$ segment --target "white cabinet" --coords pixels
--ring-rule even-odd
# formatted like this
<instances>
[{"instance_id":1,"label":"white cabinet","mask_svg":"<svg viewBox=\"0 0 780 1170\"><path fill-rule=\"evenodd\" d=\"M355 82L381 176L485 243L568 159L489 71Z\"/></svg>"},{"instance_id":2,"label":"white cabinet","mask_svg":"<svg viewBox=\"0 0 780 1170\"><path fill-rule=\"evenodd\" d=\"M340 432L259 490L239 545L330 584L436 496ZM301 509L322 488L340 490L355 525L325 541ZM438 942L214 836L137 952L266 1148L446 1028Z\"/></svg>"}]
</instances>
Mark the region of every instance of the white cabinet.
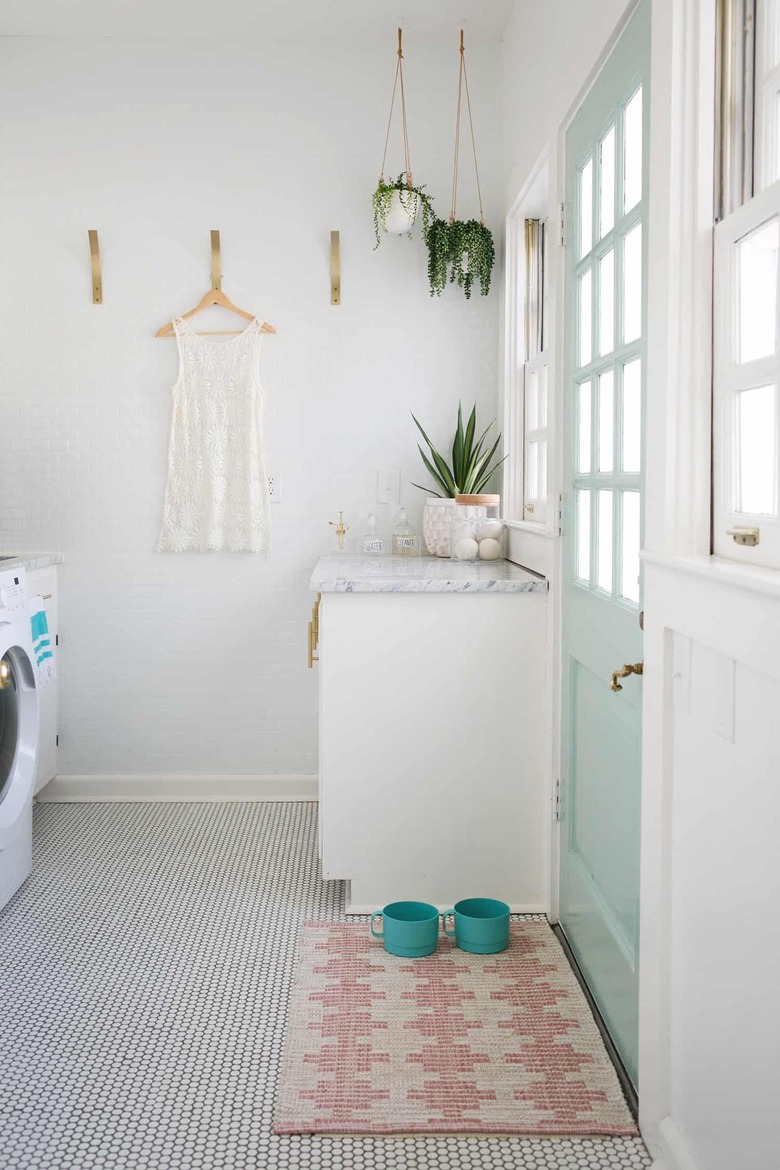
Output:
<instances>
[{"instance_id":1,"label":"white cabinet","mask_svg":"<svg viewBox=\"0 0 780 1170\"><path fill-rule=\"evenodd\" d=\"M53 778L57 770L58 700L58 679L55 673L55 679L39 688L40 732L38 757L34 787L35 794ZM56 668L58 655L57 570L55 565L27 571L27 584L30 597L41 596L44 601L52 648Z\"/></svg>"},{"instance_id":2,"label":"white cabinet","mask_svg":"<svg viewBox=\"0 0 780 1170\"><path fill-rule=\"evenodd\" d=\"M517 910L536 911L546 909L546 827L549 810L542 759L546 595L541 592L323 592L320 610L320 824L323 877L349 880L348 913L362 913L397 899L421 899L443 907L467 896L498 897Z\"/></svg>"}]
</instances>

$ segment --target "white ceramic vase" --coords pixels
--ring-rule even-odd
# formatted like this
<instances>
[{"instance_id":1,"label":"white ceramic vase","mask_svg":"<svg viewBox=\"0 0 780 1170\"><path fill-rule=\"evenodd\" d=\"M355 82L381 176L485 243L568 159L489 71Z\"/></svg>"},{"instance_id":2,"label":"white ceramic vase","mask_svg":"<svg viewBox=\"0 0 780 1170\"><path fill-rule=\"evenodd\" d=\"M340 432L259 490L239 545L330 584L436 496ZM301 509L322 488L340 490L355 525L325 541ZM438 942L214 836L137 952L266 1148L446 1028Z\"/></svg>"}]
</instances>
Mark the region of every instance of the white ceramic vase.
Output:
<instances>
[{"instance_id":1,"label":"white ceramic vase","mask_svg":"<svg viewBox=\"0 0 780 1170\"><path fill-rule=\"evenodd\" d=\"M411 231L417 216L419 201L417 194L411 191L403 191L399 189L393 191L390 201L390 207L387 215L386 230L388 234L403 234Z\"/></svg>"},{"instance_id":2,"label":"white ceramic vase","mask_svg":"<svg viewBox=\"0 0 780 1170\"><path fill-rule=\"evenodd\" d=\"M428 554L446 558L450 556L450 523L455 510L455 499L430 497L426 499L423 511L423 535Z\"/></svg>"}]
</instances>

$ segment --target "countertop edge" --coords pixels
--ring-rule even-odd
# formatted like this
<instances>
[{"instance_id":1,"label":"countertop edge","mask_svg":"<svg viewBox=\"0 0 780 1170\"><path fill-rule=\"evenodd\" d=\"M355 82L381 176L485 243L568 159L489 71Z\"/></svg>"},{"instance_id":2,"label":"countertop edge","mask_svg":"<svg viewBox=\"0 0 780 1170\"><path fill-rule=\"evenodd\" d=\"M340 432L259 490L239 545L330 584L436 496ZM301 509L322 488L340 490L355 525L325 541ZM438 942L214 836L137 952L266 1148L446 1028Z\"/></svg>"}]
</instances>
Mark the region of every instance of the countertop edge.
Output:
<instances>
[{"instance_id":1,"label":"countertop edge","mask_svg":"<svg viewBox=\"0 0 780 1170\"><path fill-rule=\"evenodd\" d=\"M64 554L60 552L22 552L12 556L7 560L0 560L0 571L23 567L29 571L58 565L63 563L65 559ZM9 555L0 553L0 556Z\"/></svg>"}]
</instances>

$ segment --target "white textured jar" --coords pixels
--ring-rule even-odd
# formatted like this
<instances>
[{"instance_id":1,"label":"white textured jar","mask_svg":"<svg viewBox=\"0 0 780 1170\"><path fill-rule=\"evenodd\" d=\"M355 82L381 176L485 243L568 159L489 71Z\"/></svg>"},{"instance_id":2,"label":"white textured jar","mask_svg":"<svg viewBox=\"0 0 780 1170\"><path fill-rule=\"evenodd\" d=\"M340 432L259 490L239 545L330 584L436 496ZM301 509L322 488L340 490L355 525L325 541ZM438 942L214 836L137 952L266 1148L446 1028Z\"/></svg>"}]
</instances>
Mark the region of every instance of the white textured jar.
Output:
<instances>
[{"instance_id":1,"label":"white textured jar","mask_svg":"<svg viewBox=\"0 0 780 1170\"><path fill-rule=\"evenodd\" d=\"M426 499L423 511L423 534L426 548L429 554L441 557L450 557L450 530L451 520L455 510L455 500L451 498L430 497Z\"/></svg>"}]
</instances>

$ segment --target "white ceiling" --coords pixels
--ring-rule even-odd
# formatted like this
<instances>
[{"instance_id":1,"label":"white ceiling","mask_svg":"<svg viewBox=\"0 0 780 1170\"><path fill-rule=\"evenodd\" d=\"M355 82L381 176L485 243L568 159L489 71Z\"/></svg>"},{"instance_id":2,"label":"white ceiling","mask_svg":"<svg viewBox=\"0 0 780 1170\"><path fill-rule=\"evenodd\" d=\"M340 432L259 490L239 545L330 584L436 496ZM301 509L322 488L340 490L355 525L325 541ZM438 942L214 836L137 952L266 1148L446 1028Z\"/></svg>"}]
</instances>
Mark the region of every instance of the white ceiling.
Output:
<instances>
[{"instance_id":1,"label":"white ceiling","mask_svg":"<svg viewBox=\"0 0 780 1170\"><path fill-rule=\"evenodd\" d=\"M465 20L467 37L482 41L501 38L515 0L399 0L393 5L381 0L181 0L2 0L0 7L0 35L17 35L92 38L190 39L223 41L251 36L275 41L372 40L379 36L390 36L400 22L408 35L426 38L455 31Z\"/></svg>"}]
</instances>

